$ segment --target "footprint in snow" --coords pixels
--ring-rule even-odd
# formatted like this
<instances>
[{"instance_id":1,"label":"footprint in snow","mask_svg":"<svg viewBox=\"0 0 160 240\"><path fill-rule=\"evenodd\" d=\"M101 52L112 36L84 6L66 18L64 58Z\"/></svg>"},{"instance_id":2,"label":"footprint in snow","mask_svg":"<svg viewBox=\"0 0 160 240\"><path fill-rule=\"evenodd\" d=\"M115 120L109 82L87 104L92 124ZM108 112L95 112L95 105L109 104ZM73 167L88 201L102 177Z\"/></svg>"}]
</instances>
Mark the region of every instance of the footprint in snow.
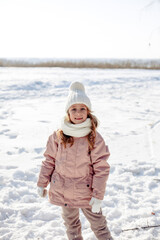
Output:
<instances>
[{"instance_id":1,"label":"footprint in snow","mask_svg":"<svg viewBox=\"0 0 160 240\"><path fill-rule=\"evenodd\" d=\"M28 151L24 148L19 148L18 153L20 154L21 153L25 153L23 152L28 153Z\"/></svg>"},{"instance_id":2,"label":"footprint in snow","mask_svg":"<svg viewBox=\"0 0 160 240\"><path fill-rule=\"evenodd\" d=\"M39 154L45 149L43 148L35 148L34 151L38 154Z\"/></svg>"},{"instance_id":3,"label":"footprint in snow","mask_svg":"<svg viewBox=\"0 0 160 240\"><path fill-rule=\"evenodd\" d=\"M2 134L6 135L6 133L10 131L9 129L5 129L1 131L0 134L0 135L4 135Z\"/></svg>"},{"instance_id":4,"label":"footprint in snow","mask_svg":"<svg viewBox=\"0 0 160 240\"><path fill-rule=\"evenodd\" d=\"M8 151L5 153L8 155L12 155L16 153L9 151Z\"/></svg>"},{"instance_id":5,"label":"footprint in snow","mask_svg":"<svg viewBox=\"0 0 160 240\"><path fill-rule=\"evenodd\" d=\"M37 178L36 177L35 173L31 172L33 171L28 171L16 170L13 174L13 179L16 180L32 181L34 181L32 182L36 181Z\"/></svg>"},{"instance_id":6,"label":"footprint in snow","mask_svg":"<svg viewBox=\"0 0 160 240\"><path fill-rule=\"evenodd\" d=\"M12 133L10 134L4 134L7 136L11 139L13 139L17 138L17 134Z\"/></svg>"},{"instance_id":7,"label":"footprint in snow","mask_svg":"<svg viewBox=\"0 0 160 240\"><path fill-rule=\"evenodd\" d=\"M16 133L12 133L11 134L10 129L5 129L1 131L0 134L0 135L4 135L10 138L10 139L14 139L17 138L17 134Z\"/></svg>"}]
</instances>

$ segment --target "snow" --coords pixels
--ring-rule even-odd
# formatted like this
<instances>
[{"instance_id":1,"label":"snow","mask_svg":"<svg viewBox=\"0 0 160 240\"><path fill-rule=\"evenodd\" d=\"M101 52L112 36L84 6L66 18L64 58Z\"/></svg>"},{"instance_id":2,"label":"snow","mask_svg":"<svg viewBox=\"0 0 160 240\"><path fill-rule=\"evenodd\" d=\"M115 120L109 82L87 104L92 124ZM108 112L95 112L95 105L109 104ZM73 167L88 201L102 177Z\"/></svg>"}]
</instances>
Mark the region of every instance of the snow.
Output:
<instances>
[{"instance_id":1,"label":"snow","mask_svg":"<svg viewBox=\"0 0 160 240\"><path fill-rule=\"evenodd\" d=\"M160 239L160 227L142 229L141 227L151 226L160 224L159 194L160 190L160 105L160 70L98 69L40 68L2 68L0 70L0 195L0 240L7 240L28 239L63 240L67 239L61 215L61 208L50 204L47 198L43 199L39 198L37 194L36 184L48 136L59 127L59 123L64 114L64 104L68 91L68 87L72 81L82 81L86 87L86 91L91 99L94 113L100 121L99 131L103 136L110 149L111 155L109 162L111 170L104 199L102 204L103 212L107 217L108 225L114 238L124 240L132 239L143 240ZM84 240L96 240L85 217L80 213ZM138 228L138 230L122 231L131 228Z\"/></svg>"}]
</instances>

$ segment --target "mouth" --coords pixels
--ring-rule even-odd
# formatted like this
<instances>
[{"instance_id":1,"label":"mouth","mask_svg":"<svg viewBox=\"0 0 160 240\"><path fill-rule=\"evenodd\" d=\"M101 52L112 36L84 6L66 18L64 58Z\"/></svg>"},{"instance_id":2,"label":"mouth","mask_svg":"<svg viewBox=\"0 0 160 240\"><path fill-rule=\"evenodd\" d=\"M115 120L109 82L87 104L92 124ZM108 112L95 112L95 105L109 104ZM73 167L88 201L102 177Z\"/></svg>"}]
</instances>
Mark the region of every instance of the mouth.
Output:
<instances>
[{"instance_id":1,"label":"mouth","mask_svg":"<svg viewBox=\"0 0 160 240\"><path fill-rule=\"evenodd\" d=\"M83 120L83 118L75 118L75 120Z\"/></svg>"}]
</instances>

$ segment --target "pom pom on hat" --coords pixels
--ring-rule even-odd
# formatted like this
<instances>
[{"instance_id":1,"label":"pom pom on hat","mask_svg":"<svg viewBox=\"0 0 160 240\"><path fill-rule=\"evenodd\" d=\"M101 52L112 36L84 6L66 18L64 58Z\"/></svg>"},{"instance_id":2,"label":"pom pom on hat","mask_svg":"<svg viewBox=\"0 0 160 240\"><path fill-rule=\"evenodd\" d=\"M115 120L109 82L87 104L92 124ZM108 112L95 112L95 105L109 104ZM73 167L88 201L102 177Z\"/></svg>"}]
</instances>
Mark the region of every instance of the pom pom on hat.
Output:
<instances>
[{"instance_id":1,"label":"pom pom on hat","mask_svg":"<svg viewBox=\"0 0 160 240\"><path fill-rule=\"evenodd\" d=\"M74 104L83 104L87 106L90 111L91 109L91 104L90 100L86 94L85 92L85 88L83 84L79 82L74 82L70 85L69 90L69 94L68 96L66 105L65 109L66 113L70 107Z\"/></svg>"},{"instance_id":2,"label":"pom pom on hat","mask_svg":"<svg viewBox=\"0 0 160 240\"><path fill-rule=\"evenodd\" d=\"M73 82L70 86L69 90L72 91L84 91L85 93L85 89L83 84L79 82Z\"/></svg>"}]
</instances>

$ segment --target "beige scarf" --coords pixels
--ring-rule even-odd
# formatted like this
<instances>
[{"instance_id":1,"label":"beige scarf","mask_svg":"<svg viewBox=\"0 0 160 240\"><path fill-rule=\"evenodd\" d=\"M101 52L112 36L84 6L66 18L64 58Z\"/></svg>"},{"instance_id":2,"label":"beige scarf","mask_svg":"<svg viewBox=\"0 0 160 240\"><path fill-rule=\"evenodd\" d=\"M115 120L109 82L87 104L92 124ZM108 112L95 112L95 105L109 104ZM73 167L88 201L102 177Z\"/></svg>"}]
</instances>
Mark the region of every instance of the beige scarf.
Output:
<instances>
[{"instance_id":1,"label":"beige scarf","mask_svg":"<svg viewBox=\"0 0 160 240\"><path fill-rule=\"evenodd\" d=\"M83 122L79 124L72 124L71 122L67 121L66 117L65 116L62 120L61 124L61 128L64 134L69 136L76 137L83 137L88 135L91 131L91 122L90 118L88 118Z\"/></svg>"}]
</instances>

